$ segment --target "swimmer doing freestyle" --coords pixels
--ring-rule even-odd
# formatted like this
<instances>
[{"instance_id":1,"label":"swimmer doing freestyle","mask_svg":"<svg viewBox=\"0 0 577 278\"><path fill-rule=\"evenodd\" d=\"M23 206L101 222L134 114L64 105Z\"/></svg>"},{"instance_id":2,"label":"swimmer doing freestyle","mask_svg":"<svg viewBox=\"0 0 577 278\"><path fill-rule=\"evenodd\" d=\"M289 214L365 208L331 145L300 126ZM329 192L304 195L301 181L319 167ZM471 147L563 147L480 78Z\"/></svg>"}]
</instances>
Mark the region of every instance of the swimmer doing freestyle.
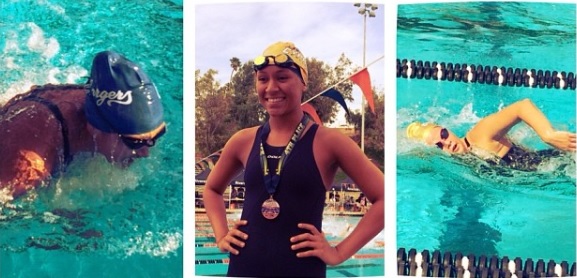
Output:
<instances>
[{"instance_id":1,"label":"swimmer doing freestyle","mask_svg":"<svg viewBox=\"0 0 577 278\"><path fill-rule=\"evenodd\" d=\"M576 151L576 134L571 132L555 130L544 114L535 105L530 99L522 99L480 120L462 139L446 128L432 123L425 123L415 122L406 127L407 137L423 142L428 145L437 147L445 152L452 154L460 154L471 153L492 164L496 164L524 171L535 171L544 162L550 158ZM535 131L542 141L555 148L535 151L522 146L511 141L507 136L512 127L523 121Z\"/></svg>"}]
</instances>

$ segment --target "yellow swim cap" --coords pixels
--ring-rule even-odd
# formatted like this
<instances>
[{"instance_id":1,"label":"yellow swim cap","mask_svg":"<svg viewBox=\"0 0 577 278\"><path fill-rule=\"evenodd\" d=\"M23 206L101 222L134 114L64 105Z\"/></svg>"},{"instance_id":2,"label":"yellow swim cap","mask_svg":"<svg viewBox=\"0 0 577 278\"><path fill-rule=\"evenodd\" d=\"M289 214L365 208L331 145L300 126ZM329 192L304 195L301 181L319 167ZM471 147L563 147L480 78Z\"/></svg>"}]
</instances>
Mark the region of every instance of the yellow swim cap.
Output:
<instances>
[{"instance_id":1,"label":"yellow swim cap","mask_svg":"<svg viewBox=\"0 0 577 278\"><path fill-rule=\"evenodd\" d=\"M291 42L284 42L280 41L273 44L269 46L263 51L262 55L266 57L267 56L271 56L275 57L281 54L285 54L290 57L290 58L299 68L305 86L308 82L308 71L305 57L297 47Z\"/></svg>"},{"instance_id":2,"label":"yellow swim cap","mask_svg":"<svg viewBox=\"0 0 577 278\"><path fill-rule=\"evenodd\" d=\"M407 137L411 139L420 140L426 143L428 143L426 141L429 136L432 129L439 126L431 123L426 123L414 122L407 126L406 133Z\"/></svg>"}]
</instances>

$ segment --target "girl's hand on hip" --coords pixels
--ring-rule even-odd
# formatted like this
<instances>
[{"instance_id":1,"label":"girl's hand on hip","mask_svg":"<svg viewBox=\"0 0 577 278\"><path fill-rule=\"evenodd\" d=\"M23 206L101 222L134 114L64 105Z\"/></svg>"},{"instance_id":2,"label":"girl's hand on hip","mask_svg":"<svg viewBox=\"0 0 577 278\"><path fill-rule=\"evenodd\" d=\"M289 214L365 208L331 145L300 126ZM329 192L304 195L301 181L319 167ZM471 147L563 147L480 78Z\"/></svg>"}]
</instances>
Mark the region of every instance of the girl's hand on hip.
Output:
<instances>
[{"instance_id":1,"label":"girl's hand on hip","mask_svg":"<svg viewBox=\"0 0 577 278\"><path fill-rule=\"evenodd\" d=\"M246 220L239 220L234 223L232 229L230 229L226 235L217 241L217 247L223 252L229 252L235 255L239 255L239 251L233 247L233 244L241 248L245 246L245 241L248 237L248 235L239 230L238 227L248 224Z\"/></svg>"},{"instance_id":2,"label":"girl's hand on hip","mask_svg":"<svg viewBox=\"0 0 577 278\"><path fill-rule=\"evenodd\" d=\"M329 265L336 265L341 263L345 260L339 253L337 248L330 245L326 239L324 233L319 232L314 225L302 223L298 223L299 228L308 230L309 232L300 234L291 238L290 240L293 244L291 247L292 250L296 250L305 248L309 248L310 250L297 252L297 257L302 258L315 256L319 258Z\"/></svg>"}]
</instances>

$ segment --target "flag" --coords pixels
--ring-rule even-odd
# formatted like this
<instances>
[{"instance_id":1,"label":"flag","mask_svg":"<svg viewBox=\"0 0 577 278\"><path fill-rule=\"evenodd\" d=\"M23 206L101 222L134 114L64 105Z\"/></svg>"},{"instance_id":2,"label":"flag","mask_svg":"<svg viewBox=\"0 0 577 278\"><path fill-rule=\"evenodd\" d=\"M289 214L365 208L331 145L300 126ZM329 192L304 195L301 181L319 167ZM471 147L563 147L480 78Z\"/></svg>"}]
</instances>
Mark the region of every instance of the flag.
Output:
<instances>
[{"instance_id":1,"label":"flag","mask_svg":"<svg viewBox=\"0 0 577 278\"><path fill-rule=\"evenodd\" d=\"M360 87L367 101L372 112L375 113L374 105L372 88L371 85L370 76L368 71L367 68L366 68L351 76L349 79Z\"/></svg>"},{"instance_id":2,"label":"flag","mask_svg":"<svg viewBox=\"0 0 577 278\"><path fill-rule=\"evenodd\" d=\"M334 88L331 88L320 95L323 96L331 98L338 102L344 109L349 117L350 119L350 114L343 96L339 91Z\"/></svg>"},{"instance_id":3,"label":"flag","mask_svg":"<svg viewBox=\"0 0 577 278\"><path fill-rule=\"evenodd\" d=\"M314 121L315 122L320 125L322 126L323 125L321 120L320 119L320 118L316 112L316 109L309 103L305 103L300 106L302 106L302 110L311 116Z\"/></svg>"}]
</instances>

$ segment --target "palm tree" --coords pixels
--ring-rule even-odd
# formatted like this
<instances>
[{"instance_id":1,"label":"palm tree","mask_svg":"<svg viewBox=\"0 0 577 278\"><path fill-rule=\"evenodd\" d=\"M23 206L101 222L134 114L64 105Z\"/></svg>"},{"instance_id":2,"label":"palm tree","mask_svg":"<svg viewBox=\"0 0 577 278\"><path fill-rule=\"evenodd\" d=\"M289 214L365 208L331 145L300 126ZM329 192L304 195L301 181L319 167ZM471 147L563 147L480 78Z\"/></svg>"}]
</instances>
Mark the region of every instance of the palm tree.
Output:
<instances>
[{"instance_id":1,"label":"palm tree","mask_svg":"<svg viewBox=\"0 0 577 278\"><path fill-rule=\"evenodd\" d=\"M232 86L232 77L235 71L241 66L241 63L239 59L240 58L234 57L230 59L231 64L230 65L232 69L231 75L230 78L230 82Z\"/></svg>"}]
</instances>

